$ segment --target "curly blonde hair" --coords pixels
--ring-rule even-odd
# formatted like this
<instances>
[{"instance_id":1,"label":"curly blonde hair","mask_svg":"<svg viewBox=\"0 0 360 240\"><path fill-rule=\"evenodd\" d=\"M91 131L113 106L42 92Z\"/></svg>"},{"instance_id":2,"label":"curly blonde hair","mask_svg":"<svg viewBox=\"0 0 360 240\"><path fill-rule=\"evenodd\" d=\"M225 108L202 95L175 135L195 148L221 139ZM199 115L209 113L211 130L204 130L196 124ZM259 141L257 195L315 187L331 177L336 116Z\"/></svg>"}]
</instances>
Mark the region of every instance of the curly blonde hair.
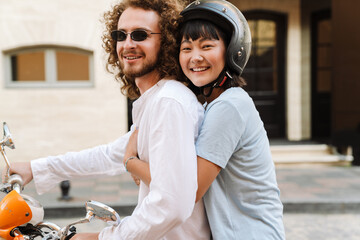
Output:
<instances>
[{"instance_id":1,"label":"curly blonde hair","mask_svg":"<svg viewBox=\"0 0 360 240\"><path fill-rule=\"evenodd\" d=\"M185 81L181 76L181 71L178 62L179 47L177 41L178 35L178 28L180 13L187 1L183 0L124 0L112 7L110 11L104 13L103 18L106 28L102 36L103 46L108 56L106 67L108 71L115 74L115 78L118 82L122 83L121 90L123 94L132 99L139 97L140 93L135 83L135 79L125 76L125 74L120 71L120 66L116 50L116 42L111 37L111 32L117 29L118 20L123 12L130 7L136 7L157 12L160 17L159 25L161 33L161 44L158 62L158 70L161 78L172 76L176 76L178 81Z\"/></svg>"}]
</instances>

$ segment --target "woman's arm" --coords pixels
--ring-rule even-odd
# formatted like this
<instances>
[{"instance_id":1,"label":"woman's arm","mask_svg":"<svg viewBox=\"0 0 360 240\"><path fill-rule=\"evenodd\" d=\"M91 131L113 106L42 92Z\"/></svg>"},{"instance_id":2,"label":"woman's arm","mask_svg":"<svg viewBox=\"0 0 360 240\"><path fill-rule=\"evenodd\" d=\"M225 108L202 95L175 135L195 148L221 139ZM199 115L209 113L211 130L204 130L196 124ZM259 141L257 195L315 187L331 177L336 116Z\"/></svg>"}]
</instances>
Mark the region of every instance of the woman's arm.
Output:
<instances>
[{"instance_id":1,"label":"woman's arm","mask_svg":"<svg viewBox=\"0 0 360 240\"><path fill-rule=\"evenodd\" d=\"M151 181L151 177L150 173L149 164L137 158L135 158L130 160L129 160L126 166L128 172L130 172L133 177L135 182L137 185L139 184L136 179L137 178L138 178L142 181L143 181L148 187Z\"/></svg>"},{"instance_id":2,"label":"woman's arm","mask_svg":"<svg viewBox=\"0 0 360 240\"><path fill-rule=\"evenodd\" d=\"M138 130L135 130L129 139L129 142L126 149L124 160L124 165L126 164L127 171L139 178L147 185L149 185L151 181L151 177L149 168L149 164L145 162L140 160L137 156L137 138ZM200 200L206 192L219 173L221 169L221 167L205 159L198 156L197 158L198 170L198 188L196 198L196 202ZM135 157L137 158L133 158L129 159L131 157Z\"/></svg>"},{"instance_id":3,"label":"woman's arm","mask_svg":"<svg viewBox=\"0 0 360 240\"><path fill-rule=\"evenodd\" d=\"M151 181L151 177L150 173L149 164L145 162L140 160L137 156L138 156L137 147L138 129L136 129L131 135L128 142L124 156L123 162L125 167L128 172L130 172L136 184L139 185L136 178L138 178L143 181L146 185L149 185Z\"/></svg>"},{"instance_id":4,"label":"woman's arm","mask_svg":"<svg viewBox=\"0 0 360 240\"><path fill-rule=\"evenodd\" d=\"M196 196L196 202L197 202L202 198L209 188L212 183L215 179L221 170L221 167L201 157L197 156L198 172L198 188Z\"/></svg>"},{"instance_id":5,"label":"woman's arm","mask_svg":"<svg viewBox=\"0 0 360 240\"><path fill-rule=\"evenodd\" d=\"M198 156L197 158L198 168L198 188L196 196L196 203L200 200L207 191L212 183L220 172L221 168L217 165L205 159ZM128 171L132 174L139 178L147 185L149 185L151 181L150 171L149 168L149 164L136 158L137 159L132 159L128 161L127 166Z\"/></svg>"}]
</instances>

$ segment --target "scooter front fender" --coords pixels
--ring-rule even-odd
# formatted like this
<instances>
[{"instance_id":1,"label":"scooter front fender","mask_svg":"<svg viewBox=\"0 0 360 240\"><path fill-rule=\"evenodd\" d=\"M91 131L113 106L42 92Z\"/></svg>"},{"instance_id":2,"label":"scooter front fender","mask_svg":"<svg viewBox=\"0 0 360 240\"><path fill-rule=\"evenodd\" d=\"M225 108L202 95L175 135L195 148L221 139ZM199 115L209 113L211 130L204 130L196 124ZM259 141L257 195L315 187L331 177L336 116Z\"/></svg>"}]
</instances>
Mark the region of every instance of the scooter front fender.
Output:
<instances>
[{"instance_id":1,"label":"scooter front fender","mask_svg":"<svg viewBox=\"0 0 360 240\"><path fill-rule=\"evenodd\" d=\"M10 235L11 230L14 228L24 224L28 222L32 219L32 214L31 210L29 206L26 202L20 195L20 194L13 190L4 197L0 203L0 239L3 238L7 240L12 240L15 238Z\"/></svg>"}]
</instances>

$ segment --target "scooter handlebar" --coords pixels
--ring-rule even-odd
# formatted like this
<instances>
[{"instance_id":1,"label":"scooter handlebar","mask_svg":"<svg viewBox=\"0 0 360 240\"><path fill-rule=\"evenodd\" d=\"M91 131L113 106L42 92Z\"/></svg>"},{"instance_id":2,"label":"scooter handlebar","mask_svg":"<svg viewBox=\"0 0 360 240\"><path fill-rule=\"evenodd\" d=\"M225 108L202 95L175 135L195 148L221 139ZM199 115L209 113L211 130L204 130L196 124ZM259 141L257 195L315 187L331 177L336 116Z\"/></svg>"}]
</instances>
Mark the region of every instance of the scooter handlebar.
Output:
<instances>
[{"instance_id":1,"label":"scooter handlebar","mask_svg":"<svg viewBox=\"0 0 360 240\"><path fill-rule=\"evenodd\" d=\"M11 185L13 190L17 191L18 193L22 193L21 192L23 189L24 184L23 180L21 176L17 174L14 174L10 176L9 181L10 185Z\"/></svg>"}]
</instances>

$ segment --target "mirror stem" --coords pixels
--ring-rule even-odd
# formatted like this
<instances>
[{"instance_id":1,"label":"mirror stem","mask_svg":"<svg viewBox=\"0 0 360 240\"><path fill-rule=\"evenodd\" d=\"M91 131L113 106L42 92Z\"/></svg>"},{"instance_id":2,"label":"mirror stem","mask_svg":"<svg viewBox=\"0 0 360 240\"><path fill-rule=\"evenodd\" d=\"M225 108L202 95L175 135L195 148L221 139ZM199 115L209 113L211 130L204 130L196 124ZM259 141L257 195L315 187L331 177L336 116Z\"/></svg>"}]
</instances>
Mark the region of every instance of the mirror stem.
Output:
<instances>
[{"instance_id":1,"label":"mirror stem","mask_svg":"<svg viewBox=\"0 0 360 240\"><path fill-rule=\"evenodd\" d=\"M5 152L4 146L0 146L0 149L1 153L3 156L5 160L7 166L5 167L7 167L4 181L7 182L10 176L10 164L6 155Z\"/></svg>"},{"instance_id":2,"label":"mirror stem","mask_svg":"<svg viewBox=\"0 0 360 240\"><path fill-rule=\"evenodd\" d=\"M61 240L64 240L66 237L71 226L73 226L77 224L83 223L87 223L91 221L93 219L94 215L94 213L89 211L88 213L87 211L86 217L83 219L70 224L65 227L61 233L62 233L62 235Z\"/></svg>"}]
</instances>

